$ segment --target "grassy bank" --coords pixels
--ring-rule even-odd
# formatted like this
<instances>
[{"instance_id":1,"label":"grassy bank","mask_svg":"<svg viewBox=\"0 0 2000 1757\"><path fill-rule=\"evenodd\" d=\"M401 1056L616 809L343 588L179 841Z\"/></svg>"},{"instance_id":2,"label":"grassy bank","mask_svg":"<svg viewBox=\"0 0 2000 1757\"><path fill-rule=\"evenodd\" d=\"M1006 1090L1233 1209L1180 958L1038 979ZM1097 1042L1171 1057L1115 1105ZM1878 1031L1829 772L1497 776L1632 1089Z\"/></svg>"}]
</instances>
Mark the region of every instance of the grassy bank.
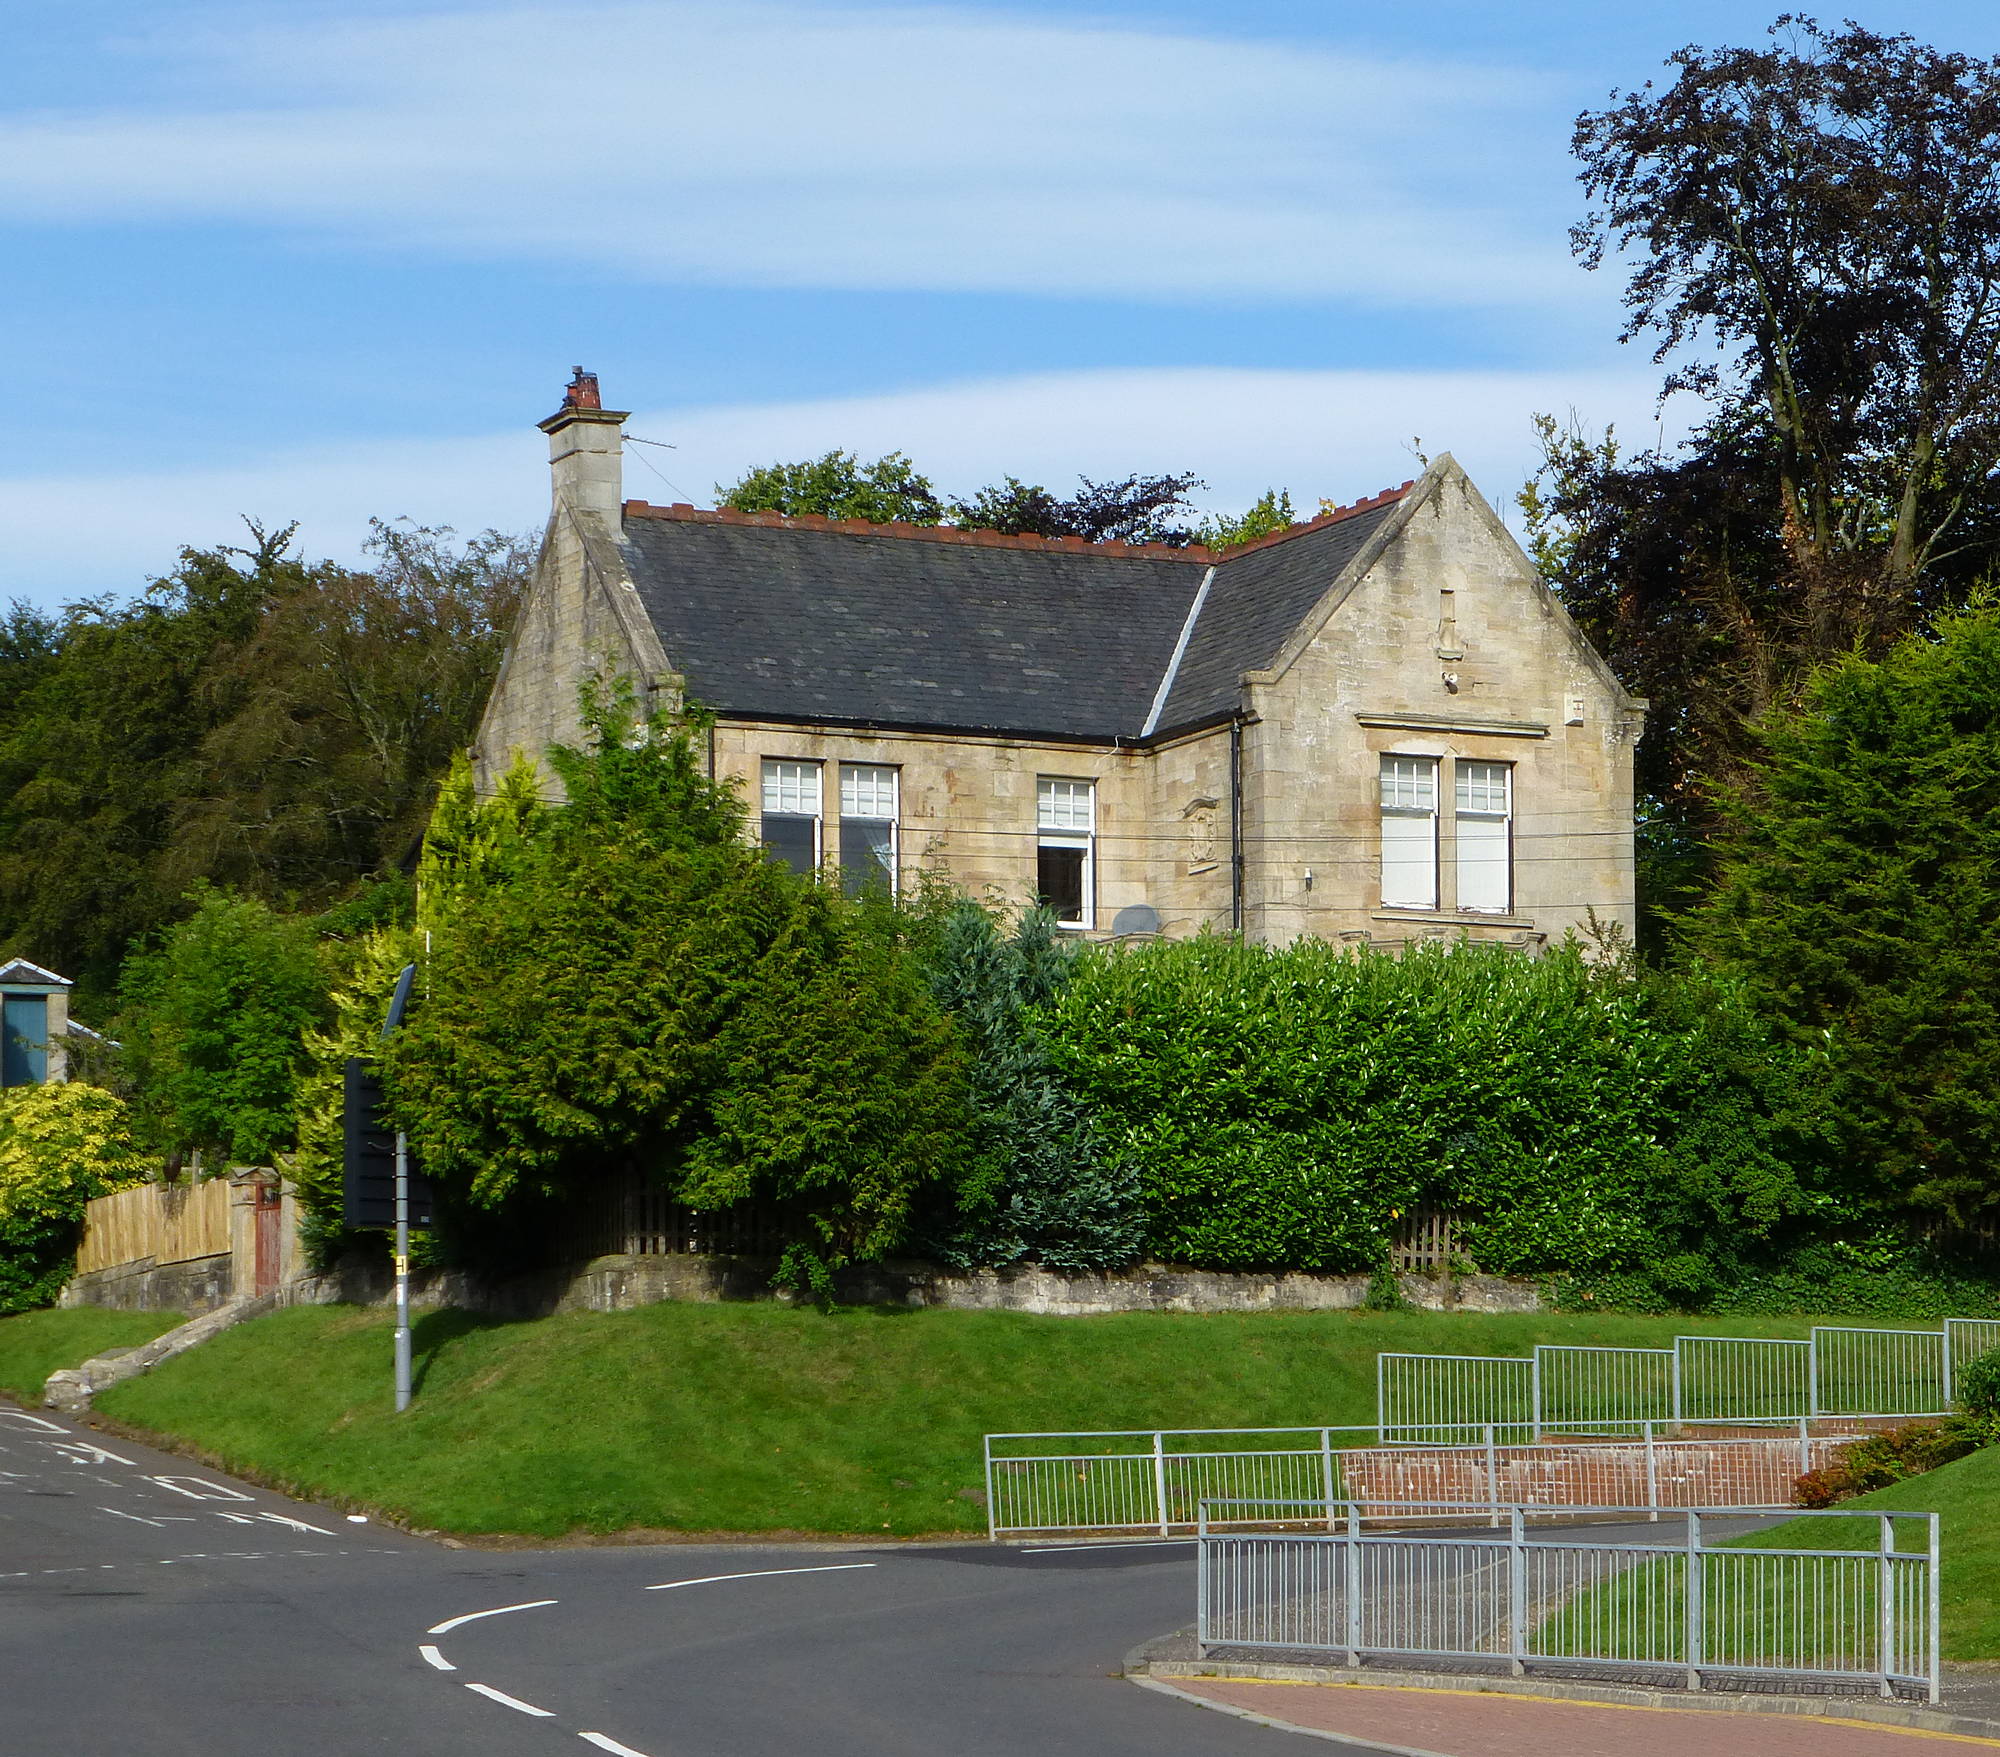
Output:
<instances>
[{"instance_id":1,"label":"grassy bank","mask_svg":"<svg viewBox=\"0 0 2000 1757\"><path fill-rule=\"evenodd\" d=\"M1808 1321L1362 1313L1048 1318L999 1313L804 1310L750 1305L677 1305L507 1323L442 1311L416 1324L417 1404L400 1419L389 1408L390 1318L377 1310L298 1308L249 1323L99 1399L106 1414L192 1441L238 1469L447 1531L544 1535L632 1528L903 1534L982 1531L980 1437L987 1431L1371 1422L1377 1350L1517 1354L1542 1341L1658 1346L1678 1332L1801 1335Z\"/></svg>"},{"instance_id":2,"label":"grassy bank","mask_svg":"<svg viewBox=\"0 0 2000 1757\"><path fill-rule=\"evenodd\" d=\"M1942 1563L1940 1587L1941 1646L1946 1659L1965 1661L2000 1660L2000 1447L1991 1447L1946 1466L1842 1504L1842 1508L1867 1508L1939 1514ZM1872 1550L1878 1541L1879 1521L1858 1518L1850 1520L1802 1520L1743 1541L1747 1547L1803 1547ZM1923 1542L1920 1529L1914 1523L1898 1528L1898 1547L1915 1550Z\"/></svg>"},{"instance_id":3,"label":"grassy bank","mask_svg":"<svg viewBox=\"0 0 2000 1757\"><path fill-rule=\"evenodd\" d=\"M140 1345L184 1321L179 1313L120 1312L87 1307L70 1310L40 1310L0 1318L0 1392L28 1405L39 1404L43 1384L51 1372L70 1367L108 1349Z\"/></svg>"}]
</instances>

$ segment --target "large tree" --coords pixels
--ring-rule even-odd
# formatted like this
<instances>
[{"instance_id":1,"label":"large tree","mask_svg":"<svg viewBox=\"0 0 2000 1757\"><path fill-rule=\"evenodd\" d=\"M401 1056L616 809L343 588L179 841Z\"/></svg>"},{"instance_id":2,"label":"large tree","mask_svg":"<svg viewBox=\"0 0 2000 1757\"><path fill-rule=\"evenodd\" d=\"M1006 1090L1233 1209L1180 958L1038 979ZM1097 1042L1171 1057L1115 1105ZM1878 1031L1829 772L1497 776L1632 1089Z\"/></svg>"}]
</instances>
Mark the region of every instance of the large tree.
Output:
<instances>
[{"instance_id":1,"label":"large tree","mask_svg":"<svg viewBox=\"0 0 2000 1757\"><path fill-rule=\"evenodd\" d=\"M1574 611L1630 683L1664 710L1642 755L1644 782L1684 826L1707 827L1704 781L1743 778L1756 749L1748 723L1771 707L1794 702L1811 668L1853 648L1877 654L1992 567L2000 525L2000 65L1849 25L1835 32L1787 15L1761 48L1684 49L1668 61L1673 77L1579 118L1574 142L1592 209L1573 235L1583 261L1625 270L1626 339L1651 341L1668 391L1697 399L1694 435L1679 449L1628 455L1571 427L1545 423L1546 466L1525 500L1542 557Z\"/></svg>"},{"instance_id":2,"label":"large tree","mask_svg":"<svg viewBox=\"0 0 2000 1757\"><path fill-rule=\"evenodd\" d=\"M101 1002L129 942L186 913L189 888L205 879L285 907L323 907L414 849L438 779L474 724L530 561L524 544L490 534L459 546L443 531L377 524L368 570L305 562L290 554L290 532L258 533L249 549L185 550L178 567L134 601L86 600L49 619L18 605L0 628L0 952L21 953L81 978Z\"/></svg>"},{"instance_id":3,"label":"large tree","mask_svg":"<svg viewBox=\"0 0 2000 1757\"><path fill-rule=\"evenodd\" d=\"M1684 921L1684 940L1696 955L1744 981L1767 1015L1822 1063L1854 1195L1879 1211L1990 1219L2000 1195L2000 773L2000 607L1989 601L1944 617L1935 636L1910 635L1876 662L1852 655L1814 676L1799 709L1774 715L1762 730L1754 786L1736 794L1716 887Z\"/></svg>"},{"instance_id":4,"label":"large tree","mask_svg":"<svg viewBox=\"0 0 2000 1757\"><path fill-rule=\"evenodd\" d=\"M1010 476L961 500L941 496L930 479L899 451L866 463L854 454L836 450L814 459L755 467L732 485L717 484L718 505L740 510L994 530L1005 534L1185 546L1201 534L1188 521L1188 493L1201 485L1193 474L1132 475L1104 483L1081 477L1079 489L1066 496ZM1275 501L1228 526L1264 518L1255 535L1274 527Z\"/></svg>"}]
</instances>

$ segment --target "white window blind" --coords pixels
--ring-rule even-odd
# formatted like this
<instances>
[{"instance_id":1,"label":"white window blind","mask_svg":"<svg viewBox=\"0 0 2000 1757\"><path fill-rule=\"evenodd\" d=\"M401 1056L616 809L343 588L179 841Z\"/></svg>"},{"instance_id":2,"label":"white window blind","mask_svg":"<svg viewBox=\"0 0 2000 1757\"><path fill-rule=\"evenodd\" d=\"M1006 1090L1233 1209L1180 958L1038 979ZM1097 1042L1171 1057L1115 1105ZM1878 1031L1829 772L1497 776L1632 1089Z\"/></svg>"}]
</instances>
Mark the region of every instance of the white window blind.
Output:
<instances>
[{"instance_id":1,"label":"white window blind","mask_svg":"<svg viewBox=\"0 0 2000 1757\"><path fill-rule=\"evenodd\" d=\"M1511 907L1511 764L1459 761L1455 766L1455 813L1457 908L1468 912L1507 913Z\"/></svg>"},{"instance_id":2,"label":"white window blind","mask_svg":"<svg viewBox=\"0 0 2000 1757\"><path fill-rule=\"evenodd\" d=\"M787 815L818 816L821 808L821 766L817 763L766 759L762 765L763 812Z\"/></svg>"},{"instance_id":3,"label":"white window blind","mask_svg":"<svg viewBox=\"0 0 2000 1757\"><path fill-rule=\"evenodd\" d=\"M1380 760L1381 836L1381 901L1387 907L1434 909L1438 906L1437 815L1437 762L1435 758L1385 755Z\"/></svg>"},{"instance_id":4,"label":"white window blind","mask_svg":"<svg viewBox=\"0 0 2000 1757\"><path fill-rule=\"evenodd\" d=\"M887 766L843 764L840 773L840 813L842 817L894 820L897 815L897 769Z\"/></svg>"},{"instance_id":5,"label":"white window blind","mask_svg":"<svg viewBox=\"0 0 2000 1757\"><path fill-rule=\"evenodd\" d=\"M1094 783L1087 780L1072 780L1045 777L1038 779L1038 826L1045 830L1088 832L1094 828Z\"/></svg>"}]
</instances>

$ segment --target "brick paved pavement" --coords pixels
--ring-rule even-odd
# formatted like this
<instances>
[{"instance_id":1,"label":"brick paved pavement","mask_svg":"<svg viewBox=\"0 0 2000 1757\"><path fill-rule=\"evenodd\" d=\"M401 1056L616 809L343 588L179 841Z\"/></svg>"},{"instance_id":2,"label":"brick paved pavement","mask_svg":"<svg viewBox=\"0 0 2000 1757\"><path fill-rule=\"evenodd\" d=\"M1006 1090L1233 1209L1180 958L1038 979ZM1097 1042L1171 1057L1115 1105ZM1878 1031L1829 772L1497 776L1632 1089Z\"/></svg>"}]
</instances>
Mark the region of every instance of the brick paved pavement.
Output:
<instances>
[{"instance_id":1,"label":"brick paved pavement","mask_svg":"<svg viewBox=\"0 0 2000 1757\"><path fill-rule=\"evenodd\" d=\"M1319 1731L1431 1757L1921 1757L1926 1748L2000 1751L2000 1739L1866 1725L1819 1717L1622 1706L1480 1692L1350 1685L1323 1685L1181 1677L1172 1688L1213 1703L1247 1711L1297 1729Z\"/></svg>"}]
</instances>

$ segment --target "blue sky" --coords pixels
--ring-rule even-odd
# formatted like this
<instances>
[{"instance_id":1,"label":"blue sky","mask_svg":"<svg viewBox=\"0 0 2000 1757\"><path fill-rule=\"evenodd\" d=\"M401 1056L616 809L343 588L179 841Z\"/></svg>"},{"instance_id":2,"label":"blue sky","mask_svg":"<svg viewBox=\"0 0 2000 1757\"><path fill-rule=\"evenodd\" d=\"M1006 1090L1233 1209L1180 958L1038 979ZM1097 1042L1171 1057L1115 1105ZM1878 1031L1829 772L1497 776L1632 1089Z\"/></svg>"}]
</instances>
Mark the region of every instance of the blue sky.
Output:
<instances>
[{"instance_id":1,"label":"blue sky","mask_svg":"<svg viewBox=\"0 0 2000 1757\"><path fill-rule=\"evenodd\" d=\"M1541 408L1651 433L1655 373L1641 349L1617 346L1617 280L1573 266L1564 234L1579 205L1566 143L1575 112L1648 77L1679 44L1751 40L1778 10L1716 3L1340 4L1261 0L998 6L360 0L231 5L75 0L11 18L0 78L0 334L17 411L0 449L0 593L46 602L140 588L183 545L236 540L238 515L301 523L309 552L352 558L370 513L471 528L536 526L545 505L540 418L577 361L595 368L638 434L676 445L627 464L628 494L702 501L746 465L843 445L873 453L899 446L959 491L1008 471L1065 487L1080 472L1193 468L1224 508L1281 484L1302 504L1369 493L1414 471L1413 444L1455 451L1494 498L1509 497L1530 463L1529 416ZM1978 54L2000 53L2000 16L1988 5L1902 0L1865 9L1863 21Z\"/></svg>"}]
</instances>

